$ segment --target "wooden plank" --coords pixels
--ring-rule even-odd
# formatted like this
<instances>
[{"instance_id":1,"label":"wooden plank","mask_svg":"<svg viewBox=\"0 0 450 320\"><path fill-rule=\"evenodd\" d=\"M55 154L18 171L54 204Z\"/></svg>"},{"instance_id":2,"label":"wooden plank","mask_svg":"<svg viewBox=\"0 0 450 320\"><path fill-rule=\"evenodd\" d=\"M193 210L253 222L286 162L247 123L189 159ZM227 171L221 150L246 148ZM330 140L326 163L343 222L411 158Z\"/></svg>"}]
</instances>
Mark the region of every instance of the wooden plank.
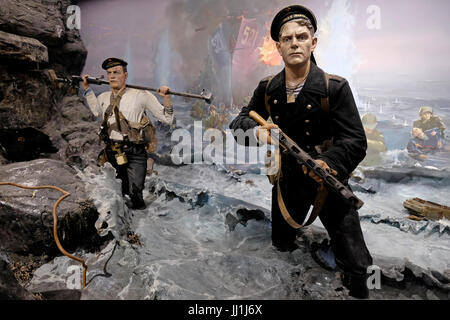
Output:
<instances>
[{"instance_id":1,"label":"wooden plank","mask_svg":"<svg viewBox=\"0 0 450 320\"><path fill-rule=\"evenodd\" d=\"M429 218L433 220L439 220L444 217L450 220L450 207L442 205L429 201L418 198L413 198L415 199L410 199L406 200L403 204L405 208L409 210L412 214L420 216Z\"/></svg>"}]
</instances>

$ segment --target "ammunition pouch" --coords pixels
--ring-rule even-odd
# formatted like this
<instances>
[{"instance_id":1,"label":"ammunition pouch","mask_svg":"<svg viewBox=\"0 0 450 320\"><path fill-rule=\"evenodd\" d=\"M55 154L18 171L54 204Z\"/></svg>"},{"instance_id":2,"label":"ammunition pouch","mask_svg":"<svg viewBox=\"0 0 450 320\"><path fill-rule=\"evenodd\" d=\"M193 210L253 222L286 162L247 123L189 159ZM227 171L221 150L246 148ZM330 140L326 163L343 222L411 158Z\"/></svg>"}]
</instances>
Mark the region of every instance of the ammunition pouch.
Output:
<instances>
[{"instance_id":1,"label":"ammunition pouch","mask_svg":"<svg viewBox=\"0 0 450 320\"><path fill-rule=\"evenodd\" d=\"M126 155L124 151L125 144L121 142L117 142L113 141L109 140L105 142L106 144L105 148L98 154L97 158L97 162L99 166L103 166L105 163L109 161L107 154L107 150L111 149L114 153L115 152L114 156L118 165L123 165L127 163L128 163L128 161Z\"/></svg>"},{"instance_id":2,"label":"ammunition pouch","mask_svg":"<svg viewBox=\"0 0 450 320\"><path fill-rule=\"evenodd\" d=\"M102 149L100 153L98 154L97 159L97 164L102 167L107 161L108 163L108 159L106 153L106 149Z\"/></svg>"},{"instance_id":3,"label":"ammunition pouch","mask_svg":"<svg viewBox=\"0 0 450 320\"><path fill-rule=\"evenodd\" d=\"M101 139L107 144L110 143L109 138L113 130L119 132L123 135L125 143L144 144L147 152L150 153L155 152L157 148L157 141L156 130L148 116L144 114L140 122L129 122L124 116L117 108L118 102L114 101L106 110L104 120L99 134ZM116 118L116 122L112 124L108 124L107 119L114 114Z\"/></svg>"},{"instance_id":4,"label":"ammunition pouch","mask_svg":"<svg viewBox=\"0 0 450 320\"><path fill-rule=\"evenodd\" d=\"M146 151L149 153L155 152L157 148L157 142L156 129L152 124L149 118L145 115L144 115L139 123L129 122L129 127L128 125L129 130L128 135L130 142L138 144L145 144Z\"/></svg>"}]
</instances>

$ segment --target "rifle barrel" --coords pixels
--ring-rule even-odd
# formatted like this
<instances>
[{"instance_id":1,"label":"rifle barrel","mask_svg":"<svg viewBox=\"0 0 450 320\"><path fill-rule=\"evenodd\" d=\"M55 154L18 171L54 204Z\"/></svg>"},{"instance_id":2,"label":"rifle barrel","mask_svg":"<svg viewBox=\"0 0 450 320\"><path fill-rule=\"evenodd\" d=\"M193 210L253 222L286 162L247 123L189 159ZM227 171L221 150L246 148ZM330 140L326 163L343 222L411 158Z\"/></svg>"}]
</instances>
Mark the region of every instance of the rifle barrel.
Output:
<instances>
[{"instance_id":1,"label":"rifle barrel","mask_svg":"<svg viewBox=\"0 0 450 320\"><path fill-rule=\"evenodd\" d=\"M194 94L188 93L176 92L169 90L166 94L181 96L191 98L202 99L206 101L207 103L211 103L212 99L212 95L210 94ZM88 77L87 80L88 83L100 85L109 85L108 81L97 78ZM156 92L158 92L158 90L159 89L150 87L134 85L130 84L126 84L126 87L141 90L146 90ZM79 82L83 81L82 77L80 76L72 76L72 79ZM58 80L63 81L63 79L58 78Z\"/></svg>"}]
</instances>

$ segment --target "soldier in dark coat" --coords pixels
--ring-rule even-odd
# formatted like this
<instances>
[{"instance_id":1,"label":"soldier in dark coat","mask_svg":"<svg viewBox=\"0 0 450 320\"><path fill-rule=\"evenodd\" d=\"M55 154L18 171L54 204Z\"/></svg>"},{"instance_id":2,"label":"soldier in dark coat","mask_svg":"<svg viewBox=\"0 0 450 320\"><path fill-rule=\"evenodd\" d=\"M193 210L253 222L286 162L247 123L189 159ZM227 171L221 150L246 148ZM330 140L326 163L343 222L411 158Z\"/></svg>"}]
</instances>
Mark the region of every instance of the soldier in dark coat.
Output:
<instances>
[{"instance_id":1,"label":"soldier in dark coat","mask_svg":"<svg viewBox=\"0 0 450 320\"><path fill-rule=\"evenodd\" d=\"M350 174L365 157L367 145L366 138L359 114L348 82L339 76L332 76L327 80L324 72L316 64L312 54L317 43L314 33L317 28L317 22L312 11L302 6L296 5L285 8L277 14L272 23L271 34L285 63L285 69L274 77L262 80L256 89L250 102L230 124L231 129L253 130L253 135L247 135L246 145L258 145L258 141L270 136L268 130L278 127L314 158L323 168L335 170L340 181L347 183ZM351 295L361 298L368 298L368 291L366 283L367 269L372 263L372 258L366 246L361 229L358 212L333 193L330 192L320 214L320 219L330 235L332 247L337 264L343 271L343 284L349 288ZM283 154L281 158L281 176L279 183L284 202L292 217L299 223L303 222L310 207L314 203L320 179L311 172L306 172L306 168L301 168L293 157ZM275 183L272 193L272 244L281 251L295 250L296 230L289 225L282 216L277 198L277 187ZM255 111L266 119L270 117L274 123L261 127L249 116L249 111ZM319 152L329 141L333 144L323 154ZM329 98L329 110L323 107L323 99Z\"/></svg>"}]
</instances>

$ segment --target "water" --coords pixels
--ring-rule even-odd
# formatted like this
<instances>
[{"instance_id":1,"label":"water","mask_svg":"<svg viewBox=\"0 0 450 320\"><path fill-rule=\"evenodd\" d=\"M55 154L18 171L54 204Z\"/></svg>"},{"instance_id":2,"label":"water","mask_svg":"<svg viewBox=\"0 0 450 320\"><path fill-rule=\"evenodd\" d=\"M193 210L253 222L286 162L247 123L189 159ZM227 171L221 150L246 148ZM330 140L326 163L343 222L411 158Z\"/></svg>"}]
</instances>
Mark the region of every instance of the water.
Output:
<instances>
[{"instance_id":1,"label":"water","mask_svg":"<svg viewBox=\"0 0 450 320\"><path fill-rule=\"evenodd\" d=\"M105 220L119 244L112 242L99 254L77 253L85 258L89 268L88 278L92 281L83 293L83 299L290 299L295 291L287 284L292 283L292 273L300 268L314 265L309 254L298 250L293 253L279 253L272 248L270 219L271 189L267 177L258 173L262 165L261 161L257 163L231 167L226 164L193 164L176 167L155 164L158 176L147 177L144 192L147 209L142 211L129 211L120 196L120 185L111 168L107 166L99 175L88 169L79 173L101 214L97 227ZM360 211L361 225L367 245L373 256L405 259L422 268L444 272L450 270L450 222L445 219L438 221L412 221L407 218L409 214L403 206L405 199L417 197L448 205L450 182L444 173L442 178L413 177L398 183L387 182L382 179L365 179L364 186L371 186L375 194L355 192L365 203ZM369 98L369 108L378 111L382 102L382 113L376 114L380 121L379 130L385 134L388 150L383 157L383 166L388 170L394 168L415 168L440 173L439 167L429 167L410 158L404 149L410 127L404 127L404 122L412 123L416 118L419 103L413 99L399 99L399 103L392 99ZM78 264L65 257L59 257L36 271L30 287L36 291L65 289L68 266ZM251 220L244 224L238 223L232 232L227 221L236 216L237 209L260 210L265 218L259 221ZM194 129L188 115L190 110L186 105L174 109L184 128ZM143 246L131 245L122 239L130 229L139 236ZM334 283L329 283L329 292L323 287L317 289L317 297L335 298ZM449 121L449 110L437 109L443 120ZM161 134L160 144L169 143L170 138ZM323 228L319 218L312 226ZM226 145L227 151L235 148L231 145ZM318 274L326 274L319 267Z\"/></svg>"}]
</instances>

